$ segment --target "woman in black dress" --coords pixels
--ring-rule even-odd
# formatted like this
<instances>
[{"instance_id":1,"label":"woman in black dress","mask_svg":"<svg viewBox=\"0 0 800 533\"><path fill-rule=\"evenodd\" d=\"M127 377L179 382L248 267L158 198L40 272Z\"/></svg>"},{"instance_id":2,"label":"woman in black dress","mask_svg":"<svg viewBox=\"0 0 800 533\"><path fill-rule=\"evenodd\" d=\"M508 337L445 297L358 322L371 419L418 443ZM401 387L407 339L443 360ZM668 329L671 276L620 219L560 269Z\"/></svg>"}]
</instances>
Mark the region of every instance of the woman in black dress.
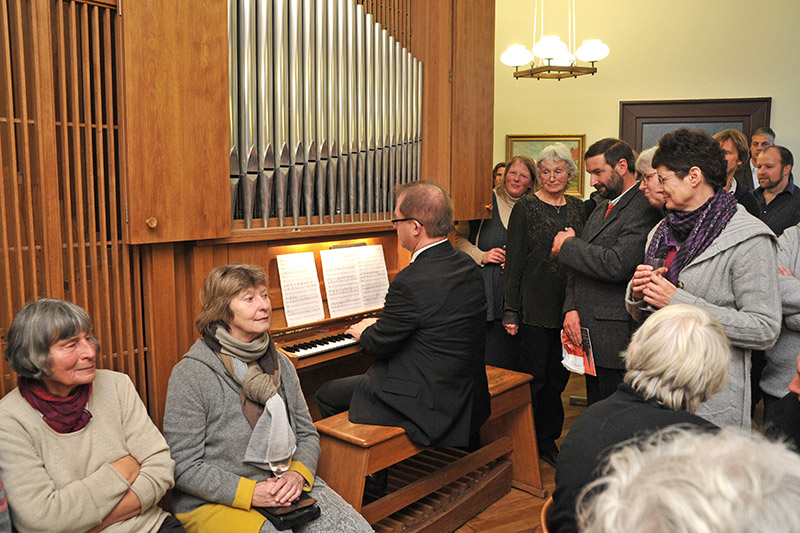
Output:
<instances>
[{"instance_id":1,"label":"woman in black dress","mask_svg":"<svg viewBox=\"0 0 800 533\"><path fill-rule=\"evenodd\" d=\"M558 453L555 441L560 437L564 418L561 396L570 374L561 364L561 345L560 334L568 269L550 256L553 239L560 230L570 227L580 236L585 222L585 212L582 200L564 194L576 171L576 166L569 150L564 144L557 143L543 149L539 155L538 166L540 188L516 204L510 216L509 223L506 257L503 323L507 333L520 336L520 355L518 363L505 366L532 374L531 391L540 458L553 465Z\"/></svg>"}]
</instances>

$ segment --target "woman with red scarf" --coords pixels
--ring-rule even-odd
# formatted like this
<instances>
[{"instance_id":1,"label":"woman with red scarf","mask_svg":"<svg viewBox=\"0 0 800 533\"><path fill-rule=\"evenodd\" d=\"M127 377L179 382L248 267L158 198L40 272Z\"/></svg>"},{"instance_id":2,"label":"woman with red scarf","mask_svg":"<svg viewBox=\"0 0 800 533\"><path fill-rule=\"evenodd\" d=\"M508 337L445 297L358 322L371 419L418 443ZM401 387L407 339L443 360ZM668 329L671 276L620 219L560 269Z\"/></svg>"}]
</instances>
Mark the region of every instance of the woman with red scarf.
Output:
<instances>
[{"instance_id":1,"label":"woman with red scarf","mask_svg":"<svg viewBox=\"0 0 800 533\"><path fill-rule=\"evenodd\" d=\"M0 463L8 504L15 530L22 532L98 531L133 532L184 531L178 521L158 507L158 502L173 485L173 463L165 440L150 419L131 381L126 374L96 368L97 340L93 337L91 320L83 309L71 303L52 299L41 299L24 307L15 317L7 335L8 344L4 354L12 369L19 375L18 386L0 401Z\"/></svg>"},{"instance_id":2,"label":"woman with red scarf","mask_svg":"<svg viewBox=\"0 0 800 533\"><path fill-rule=\"evenodd\" d=\"M649 234L644 265L639 265L629 285L626 300L627 309L635 319L642 319L649 305L658 309L671 304L690 304L707 310L721 323L731 344L731 361L727 380L722 390L698 408L698 415L720 426L737 426L750 429L750 351L768 349L776 342L781 322L781 301L778 289L776 238L766 225L748 213L723 186L726 182L726 162L719 144L706 133L683 128L662 137L652 162L666 202L667 217ZM663 260L663 266L653 270L654 259Z\"/></svg>"}]
</instances>

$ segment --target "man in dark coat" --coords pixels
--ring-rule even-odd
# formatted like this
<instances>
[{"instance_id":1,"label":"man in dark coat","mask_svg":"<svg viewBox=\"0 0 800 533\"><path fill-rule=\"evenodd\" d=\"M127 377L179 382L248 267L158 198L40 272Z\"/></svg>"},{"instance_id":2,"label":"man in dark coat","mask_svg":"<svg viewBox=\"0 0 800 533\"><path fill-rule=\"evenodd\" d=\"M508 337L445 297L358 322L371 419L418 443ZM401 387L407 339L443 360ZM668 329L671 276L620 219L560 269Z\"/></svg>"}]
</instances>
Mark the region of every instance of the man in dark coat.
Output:
<instances>
[{"instance_id":1,"label":"man in dark coat","mask_svg":"<svg viewBox=\"0 0 800 533\"><path fill-rule=\"evenodd\" d=\"M414 182L398 188L398 198L393 220L401 245L413 253L410 265L396 275L389 288L383 309L378 319L366 319L350 327L347 332L359 340L363 351L377 359L364 375L330 381L318 390L316 397L322 415L326 417L348 409L351 422L403 427L412 441L422 445L469 446L490 413L490 403L484 361L486 304L482 277L474 261L462 252L453 248L446 237L452 228L452 205L446 192L434 183Z\"/></svg>"},{"instance_id":2,"label":"man in dark coat","mask_svg":"<svg viewBox=\"0 0 800 533\"><path fill-rule=\"evenodd\" d=\"M586 376L587 398L590 405L611 395L623 380L624 364L619 354L626 346L634 328L632 320L626 311L624 302L627 283L638 265L642 262L648 233L662 217L661 213L651 205L636 183L634 150L622 140L606 138L591 145L585 155L586 168L591 177L591 183L605 200L600 202L587 221L582 235L578 239L571 229L558 233L554 240L552 254L572 269L567 285L564 309L564 329L574 344L581 345L581 327L588 328L597 373L596 377Z\"/></svg>"}]
</instances>

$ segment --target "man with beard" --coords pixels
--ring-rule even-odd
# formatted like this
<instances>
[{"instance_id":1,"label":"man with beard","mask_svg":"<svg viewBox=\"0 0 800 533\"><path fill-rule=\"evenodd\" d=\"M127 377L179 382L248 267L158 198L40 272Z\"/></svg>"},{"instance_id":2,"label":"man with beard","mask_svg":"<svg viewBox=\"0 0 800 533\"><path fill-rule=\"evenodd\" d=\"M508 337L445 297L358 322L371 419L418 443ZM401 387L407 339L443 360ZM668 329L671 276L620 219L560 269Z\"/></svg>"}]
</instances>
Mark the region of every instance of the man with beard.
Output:
<instances>
[{"instance_id":1,"label":"man with beard","mask_svg":"<svg viewBox=\"0 0 800 533\"><path fill-rule=\"evenodd\" d=\"M567 285L564 309L564 330L574 344L581 344L581 327L588 328L596 369L597 377L586 376L587 400L592 404L611 395L623 380L625 365L619 354L628 343L635 326L625 308L625 294L627 282L643 259L645 241L649 231L661 218L661 213L651 206L635 180L635 159L633 151L626 142L613 138L606 138L591 145L585 155L585 165L593 186L603 198L586 222L582 236L578 239L570 228L560 232L554 239L552 254L572 269Z\"/></svg>"},{"instance_id":2,"label":"man with beard","mask_svg":"<svg viewBox=\"0 0 800 533\"><path fill-rule=\"evenodd\" d=\"M757 167L756 167L758 155L766 148L775 144L775 133L770 127L761 127L754 131L751 137L751 142L749 146L749 157L746 164L743 163L737 170L734 177L743 187L749 190L755 190L759 185L759 181L757 175Z\"/></svg>"}]
</instances>

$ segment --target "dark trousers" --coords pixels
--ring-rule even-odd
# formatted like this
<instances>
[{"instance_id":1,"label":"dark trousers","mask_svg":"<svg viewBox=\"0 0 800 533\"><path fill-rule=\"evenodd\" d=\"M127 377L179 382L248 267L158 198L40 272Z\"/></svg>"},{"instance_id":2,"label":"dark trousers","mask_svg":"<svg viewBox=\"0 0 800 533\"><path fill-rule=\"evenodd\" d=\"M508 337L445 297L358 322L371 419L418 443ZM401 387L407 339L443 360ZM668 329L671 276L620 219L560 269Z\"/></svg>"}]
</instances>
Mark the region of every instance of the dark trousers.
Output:
<instances>
[{"instance_id":1,"label":"dark trousers","mask_svg":"<svg viewBox=\"0 0 800 533\"><path fill-rule=\"evenodd\" d=\"M348 410L353 396L354 392L365 376L363 375L352 376L329 381L320 387L315 394L318 407L323 418L329 417Z\"/></svg>"},{"instance_id":2,"label":"dark trousers","mask_svg":"<svg viewBox=\"0 0 800 533\"><path fill-rule=\"evenodd\" d=\"M591 405L608 397L615 392L618 387L623 381L625 370L612 369L595 366L597 377L586 375L587 404Z\"/></svg>"},{"instance_id":3,"label":"dark trousers","mask_svg":"<svg viewBox=\"0 0 800 533\"><path fill-rule=\"evenodd\" d=\"M761 350L751 350L751 417L754 415L756 406L764 395L760 388L760 379L766 364L765 352ZM765 409L766 407L766 400L765 402Z\"/></svg>"},{"instance_id":4,"label":"dark trousers","mask_svg":"<svg viewBox=\"0 0 800 533\"><path fill-rule=\"evenodd\" d=\"M519 371L520 347L520 334L512 335L508 334L503 325L501 320L487 321L487 330L485 360L485 364L510 370Z\"/></svg>"},{"instance_id":5,"label":"dark trousers","mask_svg":"<svg viewBox=\"0 0 800 533\"><path fill-rule=\"evenodd\" d=\"M533 378L530 385L536 433L540 453L554 454L557 450L555 442L561 435L564 419L564 412L561 396L569 379L569 371L565 369L561 363L562 352L559 329L534 326L521 324L519 329L520 353L518 368L510 368L531 374Z\"/></svg>"}]
</instances>

